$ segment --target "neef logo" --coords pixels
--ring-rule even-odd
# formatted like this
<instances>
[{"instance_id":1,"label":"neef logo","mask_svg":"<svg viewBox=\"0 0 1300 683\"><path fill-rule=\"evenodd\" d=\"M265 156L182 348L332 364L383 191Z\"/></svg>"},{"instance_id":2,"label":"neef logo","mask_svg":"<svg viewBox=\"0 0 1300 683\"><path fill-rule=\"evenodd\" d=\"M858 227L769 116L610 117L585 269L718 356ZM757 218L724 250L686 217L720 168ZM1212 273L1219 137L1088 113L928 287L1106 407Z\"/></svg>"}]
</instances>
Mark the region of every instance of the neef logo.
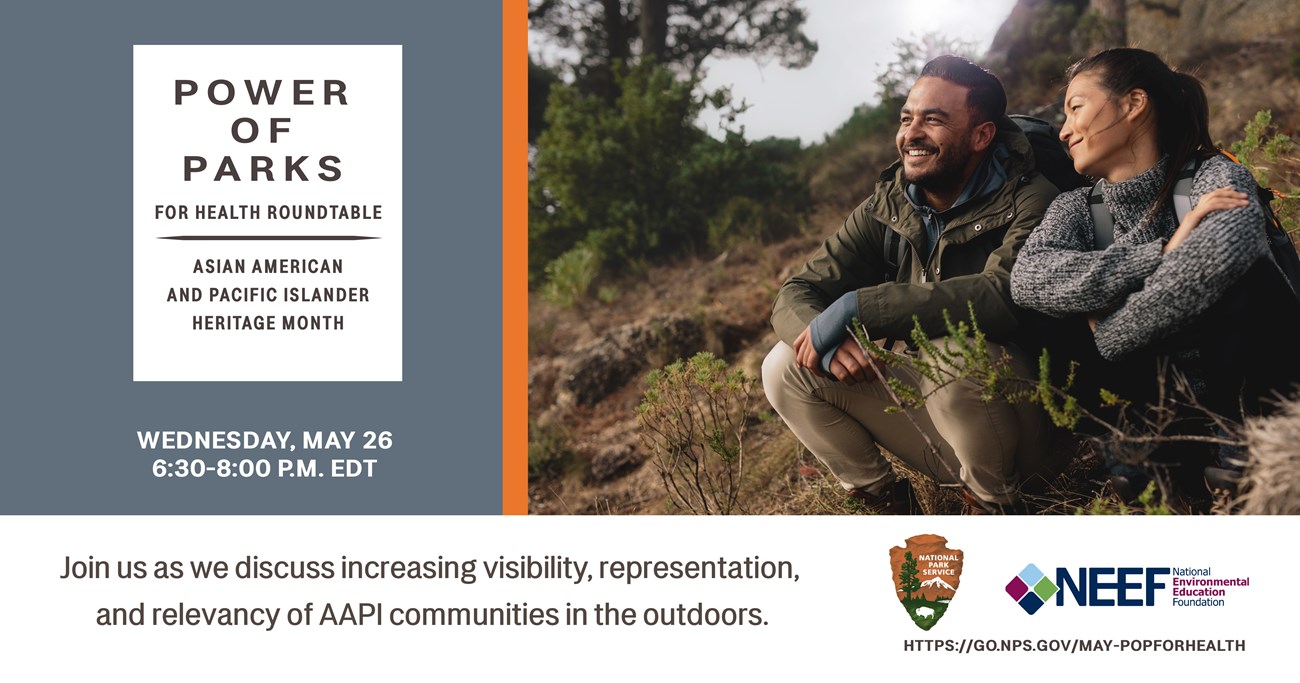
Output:
<instances>
[{"instance_id":1,"label":"neef logo","mask_svg":"<svg viewBox=\"0 0 1300 683\"><path fill-rule=\"evenodd\" d=\"M1078 569L1075 576L1066 568L1057 568L1056 583L1060 590L1056 596L1056 605L1063 605L1068 592L1079 606L1118 606L1125 607L1154 605L1156 590L1167 588L1167 584L1159 578L1172 574L1169 567L1090 567Z\"/></svg>"}]
</instances>

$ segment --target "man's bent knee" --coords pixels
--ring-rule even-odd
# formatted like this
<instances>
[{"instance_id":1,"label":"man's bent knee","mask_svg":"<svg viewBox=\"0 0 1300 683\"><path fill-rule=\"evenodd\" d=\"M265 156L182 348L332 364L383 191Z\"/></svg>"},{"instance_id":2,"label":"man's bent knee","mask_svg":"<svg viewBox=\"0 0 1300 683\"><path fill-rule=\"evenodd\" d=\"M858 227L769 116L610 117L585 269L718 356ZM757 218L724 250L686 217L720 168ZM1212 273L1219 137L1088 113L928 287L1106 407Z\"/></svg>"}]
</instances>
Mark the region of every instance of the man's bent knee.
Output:
<instances>
[{"instance_id":1,"label":"man's bent knee","mask_svg":"<svg viewBox=\"0 0 1300 683\"><path fill-rule=\"evenodd\" d=\"M789 390L787 374L793 370L797 369L795 354L792 348L783 341L778 341L763 362L761 373L764 390L770 404L780 413L783 409L784 397Z\"/></svg>"}]
</instances>

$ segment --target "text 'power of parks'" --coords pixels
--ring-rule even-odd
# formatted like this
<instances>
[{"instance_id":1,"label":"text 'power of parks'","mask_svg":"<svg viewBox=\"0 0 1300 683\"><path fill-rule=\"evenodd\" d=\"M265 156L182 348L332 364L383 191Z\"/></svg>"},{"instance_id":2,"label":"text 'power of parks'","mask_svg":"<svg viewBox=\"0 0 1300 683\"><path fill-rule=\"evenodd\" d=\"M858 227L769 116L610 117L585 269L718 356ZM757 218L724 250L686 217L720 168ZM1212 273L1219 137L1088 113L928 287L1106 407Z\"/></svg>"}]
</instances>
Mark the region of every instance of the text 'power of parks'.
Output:
<instances>
[{"instance_id":1,"label":"text 'power of parks'","mask_svg":"<svg viewBox=\"0 0 1300 683\"><path fill-rule=\"evenodd\" d=\"M402 344L401 46L136 46L134 93L134 378L138 381L400 381Z\"/></svg>"}]
</instances>

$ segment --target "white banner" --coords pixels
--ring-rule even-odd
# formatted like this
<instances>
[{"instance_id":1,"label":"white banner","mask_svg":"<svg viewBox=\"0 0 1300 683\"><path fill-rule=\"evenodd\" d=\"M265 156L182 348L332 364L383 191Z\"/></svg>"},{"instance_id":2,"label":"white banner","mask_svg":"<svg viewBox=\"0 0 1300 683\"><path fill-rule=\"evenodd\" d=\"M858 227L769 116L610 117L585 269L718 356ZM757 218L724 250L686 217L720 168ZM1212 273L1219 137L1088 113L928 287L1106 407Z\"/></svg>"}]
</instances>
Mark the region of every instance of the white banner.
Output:
<instances>
[{"instance_id":1,"label":"white banner","mask_svg":"<svg viewBox=\"0 0 1300 683\"><path fill-rule=\"evenodd\" d=\"M134 380L139 381L401 381L402 373L402 48L396 45L138 45L134 47L134 311Z\"/></svg>"},{"instance_id":2,"label":"white banner","mask_svg":"<svg viewBox=\"0 0 1300 683\"><path fill-rule=\"evenodd\" d=\"M1292 639L1283 599L1294 577L1295 518L873 518L109 517L10 517L1 576L6 679L59 680L119 674L142 680L380 680L389 676L483 680L519 675L531 680L675 680L906 676L1015 674L1015 678L1057 680L1184 675L1200 680L1289 666ZM902 603L889 550L934 536L946 540L944 555L961 552L961 576L947 575L946 611L924 631ZM1032 564L1055 589L1036 587L1047 599L1030 614L1013 585Z\"/></svg>"}]
</instances>

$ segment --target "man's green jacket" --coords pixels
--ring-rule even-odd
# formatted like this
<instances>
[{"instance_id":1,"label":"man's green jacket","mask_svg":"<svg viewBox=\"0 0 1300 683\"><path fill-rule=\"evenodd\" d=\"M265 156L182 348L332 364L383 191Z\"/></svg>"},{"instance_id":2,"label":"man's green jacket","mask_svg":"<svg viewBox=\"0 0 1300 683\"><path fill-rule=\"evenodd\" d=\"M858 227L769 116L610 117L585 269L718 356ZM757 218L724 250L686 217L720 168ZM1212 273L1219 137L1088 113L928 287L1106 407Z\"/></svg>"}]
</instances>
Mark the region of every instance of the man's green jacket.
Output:
<instances>
[{"instance_id":1,"label":"man's green jacket","mask_svg":"<svg viewBox=\"0 0 1300 683\"><path fill-rule=\"evenodd\" d=\"M997 140L1011 152L1005 166L1009 179L993 194L961 205L942 214L946 224L928 260L916 257L929 246L922 220L904 194L901 162L895 162L881 174L872 196L856 208L838 231L825 241L813 258L778 291L771 319L779 338L791 345L815 316L847 291L857 290L858 316L872 339L910 339L915 315L930 338L947 336L943 313L946 309L955 321L967 319L968 301L972 304L978 324L991 340L1012 341L1018 337L1018 317L1024 314L1011 300L1009 278L1015 256L1058 192L1053 184L1033 169L1033 155L1028 140L1013 121L1004 117L998 126ZM885 242L889 230L898 233L906 246L895 276L890 278Z\"/></svg>"}]
</instances>

